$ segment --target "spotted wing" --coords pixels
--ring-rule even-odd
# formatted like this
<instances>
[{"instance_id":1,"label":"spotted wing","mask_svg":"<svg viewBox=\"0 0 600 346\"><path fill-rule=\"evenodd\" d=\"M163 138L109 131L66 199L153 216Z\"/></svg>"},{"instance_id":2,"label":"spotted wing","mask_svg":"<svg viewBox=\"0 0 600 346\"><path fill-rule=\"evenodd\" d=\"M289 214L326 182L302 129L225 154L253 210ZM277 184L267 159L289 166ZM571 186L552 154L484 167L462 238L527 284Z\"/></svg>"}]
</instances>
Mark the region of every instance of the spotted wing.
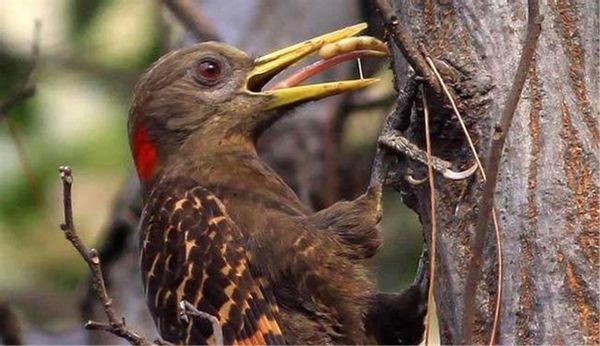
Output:
<instances>
[{"instance_id":1,"label":"spotted wing","mask_svg":"<svg viewBox=\"0 0 600 346\"><path fill-rule=\"evenodd\" d=\"M140 240L142 277L148 306L162 337L171 343L200 344L216 343L215 334L209 319L193 315L188 311L182 311L181 302L186 300L200 311L216 317L219 321L223 334L225 344L285 344L277 319L277 306L272 293L261 278L252 276L244 245L244 239L239 229L227 215L223 205L216 196L189 178L178 178L160 182L149 198L142 217Z\"/></svg>"}]
</instances>

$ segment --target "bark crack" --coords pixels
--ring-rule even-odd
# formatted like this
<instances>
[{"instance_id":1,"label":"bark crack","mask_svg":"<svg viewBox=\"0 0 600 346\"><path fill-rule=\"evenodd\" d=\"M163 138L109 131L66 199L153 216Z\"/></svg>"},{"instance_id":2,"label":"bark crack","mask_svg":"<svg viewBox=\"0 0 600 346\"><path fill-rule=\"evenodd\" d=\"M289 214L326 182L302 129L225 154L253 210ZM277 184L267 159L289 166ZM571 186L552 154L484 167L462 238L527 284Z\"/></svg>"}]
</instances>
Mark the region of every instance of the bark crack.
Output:
<instances>
[{"instance_id":1,"label":"bark crack","mask_svg":"<svg viewBox=\"0 0 600 346\"><path fill-rule=\"evenodd\" d=\"M571 116L567 105L564 99L561 102L562 125L561 136L565 144L564 157L564 166L567 185L574 198L575 210L574 214L572 209L568 209L567 220L578 222L581 226L581 230L576 237L578 246L582 251L589 263L597 270L600 266L600 260L598 250L600 246L600 216L599 187L594 183L592 171L586 159L586 155L578 133L572 123Z\"/></svg>"},{"instance_id":2,"label":"bark crack","mask_svg":"<svg viewBox=\"0 0 600 346\"><path fill-rule=\"evenodd\" d=\"M569 78L577 100L577 105L583 116L583 120L590 132L594 141L596 147L600 141L600 136L598 128L598 123L593 113L589 98L584 76L585 74L585 53L581 44L581 37L577 25L580 21L576 13L576 9L573 3L569 0L557 0L556 5L551 7L557 12L557 23L555 29L560 37L566 55L569 61Z\"/></svg>"}]
</instances>

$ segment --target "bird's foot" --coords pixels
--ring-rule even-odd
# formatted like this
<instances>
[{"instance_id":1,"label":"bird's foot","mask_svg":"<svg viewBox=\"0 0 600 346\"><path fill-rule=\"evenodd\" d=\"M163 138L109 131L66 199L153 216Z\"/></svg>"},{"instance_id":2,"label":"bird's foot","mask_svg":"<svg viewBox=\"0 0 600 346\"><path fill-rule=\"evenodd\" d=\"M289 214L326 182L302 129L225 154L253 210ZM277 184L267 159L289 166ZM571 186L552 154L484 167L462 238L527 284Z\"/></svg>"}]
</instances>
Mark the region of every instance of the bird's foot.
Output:
<instances>
[{"instance_id":1,"label":"bird's foot","mask_svg":"<svg viewBox=\"0 0 600 346\"><path fill-rule=\"evenodd\" d=\"M406 130L410 124L410 120L411 114L418 90L418 87L422 80L416 75L412 73L401 88L397 98L395 110L390 113L387 117L383 128L378 140L378 146L373 165L371 175L370 186L383 185L385 181L390 163L394 158L390 151L404 156L427 165L428 164L427 155L425 151L412 143L402 135L402 131ZM451 168L453 164L438 157L432 156L432 168L446 178L452 180L463 180L472 176L477 170L478 167L476 163L467 169L460 171L456 171ZM426 177L422 178L417 178L412 175L412 172L407 172L404 176L407 181L413 185L421 184L428 180Z\"/></svg>"},{"instance_id":2,"label":"bird's foot","mask_svg":"<svg viewBox=\"0 0 600 346\"><path fill-rule=\"evenodd\" d=\"M392 130L381 135L378 142L381 145L405 156L411 159L427 165L428 161L426 152L401 135L399 131ZM446 178L452 180L463 180L472 176L476 171L478 167L476 163L467 169L460 171L451 170L452 165L451 163L432 155L431 160L432 168ZM413 176L411 171L407 171L405 178L411 185L418 185L426 181L428 177L420 178L416 178Z\"/></svg>"}]
</instances>

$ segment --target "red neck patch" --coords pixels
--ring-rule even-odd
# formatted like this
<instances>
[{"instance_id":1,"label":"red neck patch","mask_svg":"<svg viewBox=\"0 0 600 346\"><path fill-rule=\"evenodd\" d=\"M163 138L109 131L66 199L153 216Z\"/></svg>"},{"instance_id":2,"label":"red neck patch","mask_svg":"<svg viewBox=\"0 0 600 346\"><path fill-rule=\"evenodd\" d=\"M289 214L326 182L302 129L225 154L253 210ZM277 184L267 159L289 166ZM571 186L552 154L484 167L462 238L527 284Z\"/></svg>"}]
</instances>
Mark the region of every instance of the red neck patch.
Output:
<instances>
[{"instance_id":1,"label":"red neck patch","mask_svg":"<svg viewBox=\"0 0 600 346\"><path fill-rule=\"evenodd\" d=\"M137 125L134 129L132 148L133 146L133 154L136 168L139 178L144 182L148 182L153 179L158 162L157 148L150 138L146 130L141 125Z\"/></svg>"}]
</instances>

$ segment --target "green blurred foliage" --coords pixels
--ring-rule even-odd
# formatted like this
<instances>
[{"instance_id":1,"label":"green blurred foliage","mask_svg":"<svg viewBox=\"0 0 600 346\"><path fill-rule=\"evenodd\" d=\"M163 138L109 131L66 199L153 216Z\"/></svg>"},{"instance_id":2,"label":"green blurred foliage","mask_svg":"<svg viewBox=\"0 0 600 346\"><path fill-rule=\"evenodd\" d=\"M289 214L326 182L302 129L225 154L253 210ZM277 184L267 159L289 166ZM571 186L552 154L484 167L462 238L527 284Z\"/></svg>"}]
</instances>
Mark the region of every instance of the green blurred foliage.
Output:
<instances>
[{"instance_id":1,"label":"green blurred foliage","mask_svg":"<svg viewBox=\"0 0 600 346\"><path fill-rule=\"evenodd\" d=\"M15 85L21 85L24 83L30 69L31 63L24 62L23 60L16 56L12 55L0 49L0 75L2 76L0 79L0 95L6 95L14 90ZM30 102L23 102L18 104L11 110L14 120L13 120L18 126L27 128L34 125L33 122L34 118L32 106Z\"/></svg>"},{"instance_id":2,"label":"green blurred foliage","mask_svg":"<svg viewBox=\"0 0 600 346\"><path fill-rule=\"evenodd\" d=\"M0 31L0 99L24 83L31 65L31 51L34 20L40 18L42 23L42 55L35 68L36 95L12 108L7 119L19 135L36 185L35 194L25 175L5 120L0 125L0 293L19 294L31 290L46 290L73 291L85 275L84 265L64 242L58 228L61 217L60 190L56 167L63 164L70 164L76 172L75 198L85 201L75 205L75 216L83 237L92 242L99 238L98 232L106 218L115 193L131 168L125 123L132 84L125 81L131 80L160 55L161 37L157 29L157 5L141 1L87 0L26 1L12 0L0 4L4 16L18 16L29 19ZM94 36L98 30L122 30L138 34L142 38L137 45L119 41L117 37ZM119 17L128 14L124 7L137 17L129 21ZM106 78L112 74L128 78ZM113 23L121 23L122 28L115 28ZM109 49L113 54L104 54Z\"/></svg>"},{"instance_id":3,"label":"green blurred foliage","mask_svg":"<svg viewBox=\"0 0 600 346\"><path fill-rule=\"evenodd\" d=\"M409 285L412 281L418 265L418 260L421 254L422 247L421 226L415 213L399 202L399 195L394 191L385 189L383 202L385 214L381 226L384 233L384 244L376 257L377 271L379 286L383 291L396 291Z\"/></svg>"},{"instance_id":4,"label":"green blurred foliage","mask_svg":"<svg viewBox=\"0 0 600 346\"><path fill-rule=\"evenodd\" d=\"M68 17L70 24L72 39L77 41L81 40L83 35L81 33L87 30L91 21L95 18L102 8L110 4L113 0L87 0L85 1L71 1L70 6L70 14Z\"/></svg>"}]
</instances>

